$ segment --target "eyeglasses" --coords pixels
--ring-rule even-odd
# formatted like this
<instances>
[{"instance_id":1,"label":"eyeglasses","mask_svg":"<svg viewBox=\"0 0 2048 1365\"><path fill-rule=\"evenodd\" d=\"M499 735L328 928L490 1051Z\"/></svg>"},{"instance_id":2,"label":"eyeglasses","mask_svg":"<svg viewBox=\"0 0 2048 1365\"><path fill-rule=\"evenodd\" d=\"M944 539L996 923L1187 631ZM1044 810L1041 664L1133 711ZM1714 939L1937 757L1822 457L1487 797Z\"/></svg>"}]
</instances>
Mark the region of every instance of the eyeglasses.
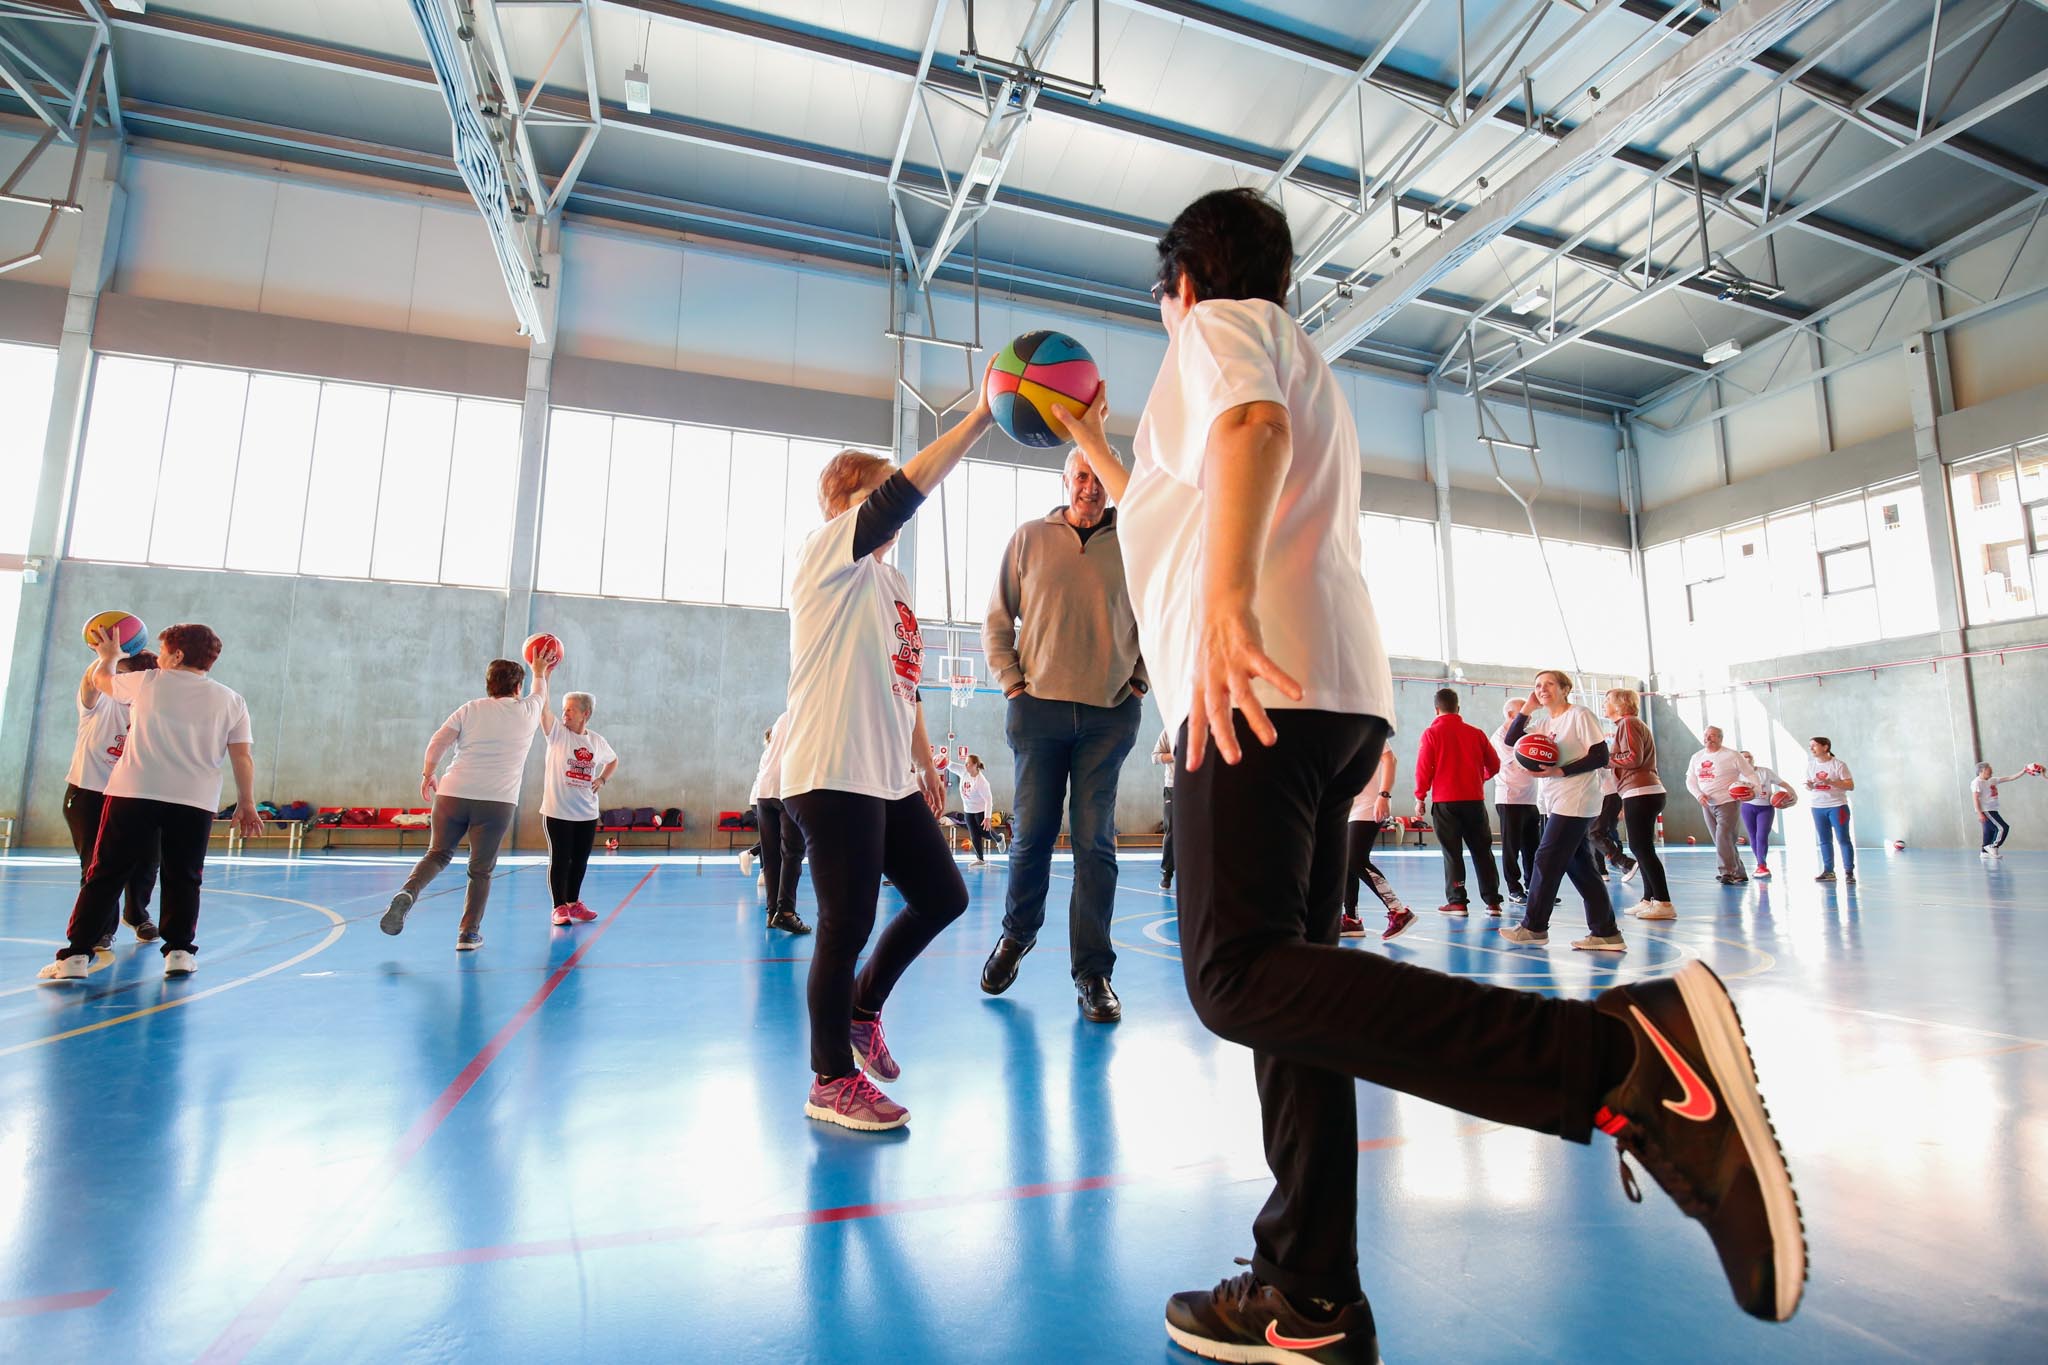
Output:
<instances>
[{"instance_id":1,"label":"eyeglasses","mask_svg":"<svg viewBox=\"0 0 2048 1365\"><path fill-rule=\"evenodd\" d=\"M1152 300L1155 305L1161 304L1167 292L1167 284L1162 280L1157 280L1150 285L1149 292Z\"/></svg>"}]
</instances>

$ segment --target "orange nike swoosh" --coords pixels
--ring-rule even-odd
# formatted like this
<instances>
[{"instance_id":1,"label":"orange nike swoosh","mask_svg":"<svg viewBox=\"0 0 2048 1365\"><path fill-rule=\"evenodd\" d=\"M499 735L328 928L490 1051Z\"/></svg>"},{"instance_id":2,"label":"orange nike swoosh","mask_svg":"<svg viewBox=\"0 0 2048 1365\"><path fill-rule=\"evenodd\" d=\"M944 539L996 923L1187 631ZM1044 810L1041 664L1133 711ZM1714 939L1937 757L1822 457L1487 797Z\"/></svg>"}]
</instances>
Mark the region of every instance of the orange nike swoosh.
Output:
<instances>
[{"instance_id":1,"label":"orange nike swoosh","mask_svg":"<svg viewBox=\"0 0 2048 1365\"><path fill-rule=\"evenodd\" d=\"M1702 1122L1712 1119L1718 1111L1717 1103L1710 1088L1662 1033L1648 1020L1639 1007L1631 1004L1631 1011L1677 1078L1685 1095L1681 1101L1664 1100L1665 1107L1682 1118Z\"/></svg>"},{"instance_id":2,"label":"orange nike swoosh","mask_svg":"<svg viewBox=\"0 0 2048 1365\"><path fill-rule=\"evenodd\" d=\"M1268 1344L1283 1350L1313 1350L1335 1344L1345 1339L1346 1334L1342 1333L1312 1338L1292 1338L1279 1333L1275 1322L1269 1320L1265 1334Z\"/></svg>"}]
</instances>

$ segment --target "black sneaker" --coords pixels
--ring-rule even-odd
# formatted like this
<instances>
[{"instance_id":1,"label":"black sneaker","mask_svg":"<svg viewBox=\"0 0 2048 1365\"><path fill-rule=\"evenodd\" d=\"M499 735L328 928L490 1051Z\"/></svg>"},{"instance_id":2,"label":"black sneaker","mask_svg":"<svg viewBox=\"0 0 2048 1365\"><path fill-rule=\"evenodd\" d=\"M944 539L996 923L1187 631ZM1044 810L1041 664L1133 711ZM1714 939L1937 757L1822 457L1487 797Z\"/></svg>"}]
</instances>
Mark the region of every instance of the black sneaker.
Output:
<instances>
[{"instance_id":1,"label":"black sneaker","mask_svg":"<svg viewBox=\"0 0 2048 1365\"><path fill-rule=\"evenodd\" d=\"M1670 978L1616 987L1597 997L1596 1008L1628 1025L1636 1041L1636 1060L1625 1081L1606 1096L1596 1118L1597 1127L1614 1137L1622 1154L1633 1155L1686 1214L1705 1225L1739 1306L1765 1321L1789 1321L1799 1305L1808 1271L1803 1222L1786 1164L1758 1088L1751 1057L1735 1008L1720 980L1704 963L1692 961ZM1633 1202L1642 1196L1625 1158L1620 1168L1625 1191Z\"/></svg>"},{"instance_id":2,"label":"black sneaker","mask_svg":"<svg viewBox=\"0 0 2048 1365\"><path fill-rule=\"evenodd\" d=\"M1191 1353L1213 1360L1239 1362L1277 1362L1283 1365L1379 1365L1375 1324L1369 1304L1364 1298L1345 1305L1326 1318L1311 1318L1300 1313L1280 1291L1259 1281L1254 1273L1248 1272L1220 1282L1213 1290L1177 1293L1167 1301L1165 1328L1172 1341Z\"/></svg>"},{"instance_id":3,"label":"black sneaker","mask_svg":"<svg viewBox=\"0 0 2048 1365\"><path fill-rule=\"evenodd\" d=\"M99 939L95 946L95 952L111 952L114 940L114 934L110 932Z\"/></svg>"},{"instance_id":4,"label":"black sneaker","mask_svg":"<svg viewBox=\"0 0 2048 1365\"><path fill-rule=\"evenodd\" d=\"M1831 883L1836 881L1836 875L1831 871L1824 871L1813 879L1820 883Z\"/></svg>"},{"instance_id":5,"label":"black sneaker","mask_svg":"<svg viewBox=\"0 0 2048 1365\"><path fill-rule=\"evenodd\" d=\"M152 920L145 919L133 926L136 939L140 942L145 943L157 941L161 936L157 926Z\"/></svg>"},{"instance_id":6,"label":"black sneaker","mask_svg":"<svg viewBox=\"0 0 2048 1365\"><path fill-rule=\"evenodd\" d=\"M386 911L380 919L380 928L384 934L395 936L402 932L408 914L415 901L413 894L402 889L394 895Z\"/></svg>"},{"instance_id":7,"label":"black sneaker","mask_svg":"<svg viewBox=\"0 0 2048 1365\"><path fill-rule=\"evenodd\" d=\"M811 926L792 910L777 910L767 918L767 927L795 935L806 935L812 932Z\"/></svg>"}]
</instances>

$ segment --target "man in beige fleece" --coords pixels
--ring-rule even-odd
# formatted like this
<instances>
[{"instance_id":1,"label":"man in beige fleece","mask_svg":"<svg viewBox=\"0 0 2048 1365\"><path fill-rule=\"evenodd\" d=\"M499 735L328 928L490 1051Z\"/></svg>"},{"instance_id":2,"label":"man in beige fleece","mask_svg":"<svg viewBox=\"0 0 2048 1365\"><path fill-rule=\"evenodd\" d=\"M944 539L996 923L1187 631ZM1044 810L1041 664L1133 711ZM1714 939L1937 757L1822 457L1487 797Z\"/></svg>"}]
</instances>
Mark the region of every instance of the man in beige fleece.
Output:
<instances>
[{"instance_id":1,"label":"man in beige fleece","mask_svg":"<svg viewBox=\"0 0 2048 1365\"><path fill-rule=\"evenodd\" d=\"M1052 851L1066 805L1070 819L1075 874L1069 908L1071 968L1082 1015L1093 1022L1112 1022L1121 1016L1121 1004L1109 982L1116 962L1109 930L1117 878L1114 814L1120 768L1136 740L1147 682L1112 509L1101 482L1078 451L1069 455L1061 483L1067 504L1018 528L1005 551L982 634L990 672L1009 700L1006 730L1014 758L1015 822L1003 934L984 967L981 988L992 996L1008 989L1043 925Z\"/></svg>"}]
</instances>

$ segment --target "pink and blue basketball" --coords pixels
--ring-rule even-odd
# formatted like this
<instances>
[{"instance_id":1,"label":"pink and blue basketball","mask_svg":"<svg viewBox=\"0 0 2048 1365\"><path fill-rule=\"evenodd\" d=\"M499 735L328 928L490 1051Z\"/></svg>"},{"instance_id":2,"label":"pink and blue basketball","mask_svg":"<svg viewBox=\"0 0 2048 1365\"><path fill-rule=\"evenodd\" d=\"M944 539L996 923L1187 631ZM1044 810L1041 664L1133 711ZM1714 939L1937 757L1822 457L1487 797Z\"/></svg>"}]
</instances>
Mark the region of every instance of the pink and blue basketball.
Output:
<instances>
[{"instance_id":1,"label":"pink and blue basketball","mask_svg":"<svg viewBox=\"0 0 2048 1365\"><path fill-rule=\"evenodd\" d=\"M1063 333L1041 330L1018 336L996 356L985 377L986 394L995 423L1018 444L1047 449L1068 444L1068 439L1048 419L1047 412L1056 403L1071 411L1084 410L1093 400L1101 382L1096 362L1079 342Z\"/></svg>"},{"instance_id":2,"label":"pink and blue basketball","mask_svg":"<svg viewBox=\"0 0 2048 1365\"><path fill-rule=\"evenodd\" d=\"M115 610L97 613L84 624L83 635L86 644L96 650L102 631L112 631L124 655L132 656L147 648L149 641L147 628L140 618L129 612Z\"/></svg>"}]
</instances>

